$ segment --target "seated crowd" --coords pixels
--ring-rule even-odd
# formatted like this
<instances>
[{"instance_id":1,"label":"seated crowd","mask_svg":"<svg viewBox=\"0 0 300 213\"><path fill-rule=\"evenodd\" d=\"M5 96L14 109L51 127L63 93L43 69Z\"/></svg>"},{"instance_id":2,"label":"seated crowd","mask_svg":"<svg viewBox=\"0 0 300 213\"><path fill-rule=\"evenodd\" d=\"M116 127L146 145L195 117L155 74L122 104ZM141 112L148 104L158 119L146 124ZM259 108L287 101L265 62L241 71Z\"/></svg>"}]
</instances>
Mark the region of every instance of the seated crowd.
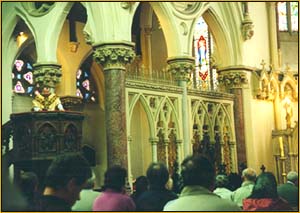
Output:
<instances>
[{"instance_id":1,"label":"seated crowd","mask_svg":"<svg viewBox=\"0 0 300 213\"><path fill-rule=\"evenodd\" d=\"M42 192L37 196L38 192L37 188L38 184L37 176L30 172L23 172L20 177L19 190L27 205L23 210L10 204L8 211L20 210L31 211L298 211L298 173L293 171L288 173L286 183L278 186L274 175L270 172L263 172L257 176L255 169L247 168L242 171L242 183L234 187L233 178L224 174L215 175L215 171L213 166L206 157L196 155L185 158L181 164L180 173L181 186L179 192L175 191L167 167L162 163L150 163L145 176L140 176L135 181L133 194L126 190L127 170L118 165L108 168L104 176L104 186L99 190L94 189L94 177L88 163L84 157L79 154L71 154L58 157L52 162L47 171ZM4 204L9 203L4 200Z\"/></svg>"}]
</instances>

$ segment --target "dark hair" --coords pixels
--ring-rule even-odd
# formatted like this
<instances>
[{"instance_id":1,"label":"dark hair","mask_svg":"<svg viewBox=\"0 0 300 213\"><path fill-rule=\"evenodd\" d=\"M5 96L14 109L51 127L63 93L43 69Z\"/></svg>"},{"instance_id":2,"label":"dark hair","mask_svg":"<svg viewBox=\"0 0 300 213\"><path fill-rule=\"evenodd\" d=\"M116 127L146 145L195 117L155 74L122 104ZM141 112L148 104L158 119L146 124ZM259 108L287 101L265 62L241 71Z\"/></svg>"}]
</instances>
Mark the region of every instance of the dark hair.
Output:
<instances>
[{"instance_id":1,"label":"dark hair","mask_svg":"<svg viewBox=\"0 0 300 213\"><path fill-rule=\"evenodd\" d=\"M205 157L200 155L193 155L195 156L190 156L184 159L184 160L181 165L182 169L181 168L181 173L183 181L184 186L186 186L199 185L204 187L209 188L213 185L215 173L215 171L212 165L209 160Z\"/></svg>"},{"instance_id":2,"label":"dark hair","mask_svg":"<svg viewBox=\"0 0 300 213\"><path fill-rule=\"evenodd\" d=\"M148 168L147 171L147 177L149 182L150 188L157 187L162 188L162 187L164 188L169 178L169 173L165 164L161 163L151 163Z\"/></svg>"},{"instance_id":3,"label":"dark hair","mask_svg":"<svg viewBox=\"0 0 300 213\"><path fill-rule=\"evenodd\" d=\"M229 180L227 176L223 174L219 174L221 175L217 175L215 179L215 185L216 189L218 187L223 187L227 188L229 183Z\"/></svg>"},{"instance_id":4,"label":"dark hair","mask_svg":"<svg viewBox=\"0 0 300 213\"><path fill-rule=\"evenodd\" d=\"M135 189L137 193L138 191L138 193L146 191L148 188L149 183L147 177L145 176L140 176L136 179L135 184Z\"/></svg>"},{"instance_id":5,"label":"dark hair","mask_svg":"<svg viewBox=\"0 0 300 213\"><path fill-rule=\"evenodd\" d=\"M38 176L33 172L26 172L22 171L20 175L20 179L18 183L18 184L22 193L25 197L27 199L28 203L32 204L34 202L35 196L37 192L37 188L39 183L38 178Z\"/></svg>"},{"instance_id":6,"label":"dark hair","mask_svg":"<svg viewBox=\"0 0 300 213\"><path fill-rule=\"evenodd\" d=\"M253 188L252 193L249 197L250 198L276 198L278 197L277 190L277 183L274 175L270 172L262 172L257 178L255 182L255 184Z\"/></svg>"},{"instance_id":7,"label":"dark hair","mask_svg":"<svg viewBox=\"0 0 300 213\"><path fill-rule=\"evenodd\" d=\"M125 185L125 181L127 174L127 173L126 169L120 166L116 165L117 166L113 166L106 171L105 174L104 186L103 188L104 190L109 188L117 191L122 191L122 189Z\"/></svg>"},{"instance_id":8,"label":"dark hair","mask_svg":"<svg viewBox=\"0 0 300 213\"><path fill-rule=\"evenodd\" d=\"M86 180L92 176L92 174L91 170L87 161L82 155L78 154L65 154L63 155L57 157L57 158L53 160L48 169L46 175L45 182L45 186L51 187L55 189L59 189L63 188L67 185L70 180L74 178L75 181L78 186L83 184Z\"/></svg>"}]
</instances>

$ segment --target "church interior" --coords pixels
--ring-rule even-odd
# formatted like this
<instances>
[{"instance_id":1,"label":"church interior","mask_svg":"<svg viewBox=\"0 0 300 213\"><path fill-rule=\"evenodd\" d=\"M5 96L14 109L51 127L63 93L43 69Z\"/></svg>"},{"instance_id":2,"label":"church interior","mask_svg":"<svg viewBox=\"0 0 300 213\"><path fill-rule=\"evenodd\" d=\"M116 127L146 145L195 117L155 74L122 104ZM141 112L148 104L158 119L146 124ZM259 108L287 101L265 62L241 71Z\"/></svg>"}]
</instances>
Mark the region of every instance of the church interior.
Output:
<instances>
[{"instance_id":1,"label":"church interior","mask_svg":"<svg viewBox=\"0 0 300 213\"><path fill-rule=\"evenodd\" d=\"M104 172L110 166L117 164L127 167L129 183L144 173L151 162L165 162L171 175L178 172L178 166L186 156L199 153L205 155L214 163L216 170L228 173L240 172L240 168L251 167L257 171L266 170L274 173L279 183L284 183L288 171L298 171L298 47L298 2L152 2L2 2L2 73L1 77L2 115L2 160L9 159L8 171L11 177L17 178L20 170L34 170L42 177L48 162L58 154L82 151L87 156L95 174L98 186L102 186Z\"/></svg>"}]
</instances>

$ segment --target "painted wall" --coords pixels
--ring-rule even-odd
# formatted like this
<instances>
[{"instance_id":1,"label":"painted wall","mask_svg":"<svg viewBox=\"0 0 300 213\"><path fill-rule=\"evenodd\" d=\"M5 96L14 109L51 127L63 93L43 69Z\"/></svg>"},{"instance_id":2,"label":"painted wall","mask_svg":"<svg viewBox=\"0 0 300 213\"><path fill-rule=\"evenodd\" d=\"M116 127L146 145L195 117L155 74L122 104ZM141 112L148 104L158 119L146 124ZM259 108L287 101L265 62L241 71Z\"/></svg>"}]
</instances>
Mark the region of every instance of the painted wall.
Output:
<instances>
[{"instance_id":1,"label":"painted wall","mask_svg":"<svg viewBox=\"0 0 300 213\"><path fill-rule=\"evenodd\" d=\"M107 167L107 147L106 140L105 117L105 113L98 104L85 104L83 112L85 116L83 123L83 127L82 132L83 132L82 145L87 144L93 147L96 151L96 166L94 170L96 178L96 186L101 186L104 181L103 176L104 178L104 173Z\"/></svg>"},{"instance_id":2,"label":"painted wall","mask_svg":"<svg viewBox=\"0 0 300 213\"><path fill-rule=\"evenodd\" d=\"M63 75L62 75L60 84L57 87L57 95L71 95L76 96L76 73L82 62L83 62L87 55L91 50L91 46L86 44L82 31L83 33L84 24L76 21L76 36L79 43L78 48L76 52L72 52L70 47L69 36L69 23L67 19L64 23L62 30L60 34L57 52L58 63L62 65L62 71Z\"/></svg>"},{"instance_id":3,"label":"painted wall","mask_svg":"<svg viewBox=\"0 0 300 213\"><path fill-rule=\"evenodd\" d=\"M167 54L167 49L164 36L162 29L160 29L157 19L157 18L154 14L153 18L152 35L151 39L152 47L152 64L153 70L161 70L166 66ZM171 39L173 38L168 38Z\"/></svg>"},{"instance_id":4,"label":"painted wall","mask_svg":"<svg viewBox=\"0 0 300 213\"><path fill-rule=\"evenodd\" d=\"M289 33L281 32L279 35L280 46L281 56L281 66L282 70L285 70L287 64L290 66L291 70L291 71L295 71L298 73L299 73L298 68L299 60L299 56L298 52L299 52L298 38L298 34L296 34L290 35Z\"/></svg>"},{"instance_id":5,"label":"painted wall","mask_svg":"<svg viewBox=\"0 0 300 213\"><path fill-rule=\"evenodd\" d=\"M256 100L252 100L251 103L244 103L251 105L252 115L251 113L252 121L252 131L250 126L244 130L247 132L252 132L252 141L249 141L246 146L247 148L247 156L248 166L254 168L259 174L261 165L264 164L268 171L275 172L275 164L273 159L272 148L272 131L275 128L274 123L274 114L273 103L269 101Z\"/></svg>"},{"instance_id":6,"label":"painted wall","mask_svg":"<svg viewBox=\"0 0 300 213\"><path fill-rule=\"evenodd\" d=\"M265 2L248 2L250 18L252 19L254 27L254 33L253 37L249 40L245 40L243 47L243 65L255 67L260 67L260 64L263 58L265 62L269 62L270 58L269 53L269 42L268 33L267 10Z\"/></svg>"},{"instance_id":7,"label":"painted wall","mask_svg":"<svg viewBox=\"0 0 300 213\"><path fill-rule=\"evenodd\" d=\"M145 175L146 173L147 168L152 161L151 156L152 152L151 150L151 146L149 140L150 135L148 122L145 111L144 111L143 107L139 101L135 105L132 116L131 129L131 131L132 141L130 145L130 149L132 173L133 178L136 178L141 175Z\"/></svg>"}]
</instances>

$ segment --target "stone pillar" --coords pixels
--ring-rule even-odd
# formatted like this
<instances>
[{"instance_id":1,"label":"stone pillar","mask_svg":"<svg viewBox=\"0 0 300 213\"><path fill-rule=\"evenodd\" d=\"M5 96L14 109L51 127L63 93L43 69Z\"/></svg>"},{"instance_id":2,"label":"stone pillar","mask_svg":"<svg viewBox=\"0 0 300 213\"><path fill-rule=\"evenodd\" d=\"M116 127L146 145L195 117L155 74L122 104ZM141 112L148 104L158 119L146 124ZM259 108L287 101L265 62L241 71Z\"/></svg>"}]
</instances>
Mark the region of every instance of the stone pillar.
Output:
<instances>
[{"instance_id":1,"label":"stone pillar","mask_svg":"<svg viewBox=\"0 0 300 213\"><path fill-rule=\"evenodd\" d=\"M131 63L135 56L133 48L135 43L125 42L109 42L107 43L101 43L93 46L94 52L94 60L103 67L105 79L105 113L106 135L107 144L108 150L107 154L108 158L108 167L118 164L126 168L128 167L127 150L126 123L125 86L125 65Z\"/></svg>"},{"instance_id":2,"label":"stone pillar","mask_svg":"<svg viewBox=\"0 0 300 213\"><path fill-rule=\"evenodd\" d=\"M278 46L277 33L276 8L276 2L267 2L268 19L269 23L269 28L268 33L269 31L270 45L270 49L271 63L273 67L274 70L278 70L279 68L279 61Z\"/></svg>"},{"instance_id":3,"label":"stone pillar","mask_svg":"<svg viewBox=\"0 0 300 213\"><path fill-rule=\"evenodd\" d=\"M231 167L232 165L231 171L236 172L238 173L238 169L237 156L236 143L234 141L230 141L229 144L230 153L231 159L231 164L232 162Z\"/></svg>"},{"instance_id":4,"label":"stone pillar","mask_svg":"<svg viewBox=\"0 0 300 213\"><path fill-rule=\"evenodd\" d=\"M181 165L179 164L183 161L182 146L182 140L176 140L176 144L177 148L176 146L177 151L176 149L177 153L177 161L179 165Z\"/></svg>"},{"instance_id":5,"label":"stone pillar","mask_svg":"<svg viewBox=\"0 0 300 213\"><path fill-rule=\"evenodd\" d=\"M157 139L159 138L150 138L149 140L151 144L152 150L152 160L153 162L157 162L157 144L159 140Z\"/></svg>"},{"instance_id":6,"label":"stone pillar","mask_svg":"<svg viewBox=\"0 0 300 213\"><path fill-rule=\"evenodd\" d=\"M220 86L227 91L235 95L234 102L234 118L235 128L237 152L237 159L239 163L243 162L247 163L246 148L245 124L244 112L243 91L243 86L248 85L248 80L247 76L246 71L253 71L248 68L241 66L243 67L230 67L225 69L219 70L218 75L218 79ZM230 141L235 139L234 138L230 138Z\"/></svg>"},{"instance_id":7,"label":"stone pillar","mask_svg":"<svg viewBox=\"0 0 300 213\"><path fill-rule=\"evenodd\" d=\"M190 143L191 145L190 131L191 125L190 127L189 119L188 106L187 87L187 83L190 79L190 75L191 73L195 68L195 60L193 57L187 56L180 56L176 57L168 58L167 62L168 66L167 70L172 73L175 77L175 79L178 83L178 85L182 87L182 118L183 136L184 152L184 156L191 154Z\"/></svg>"},{"instance_id":8,"label":"stone pillar","mask_svg":"<svg viewBox=\"0 0 300 213\"><path fill-rule=\"evenodd\" d=\"M40 88L47 87L51 88L55 90L55 88L56 84L60 82L61 72L61 65L55 64L57 63L45 62L40 62L33 65L34 72L33 70L34 81L35 85Z\"/></svg>"},{"instance_id":9,"label":"stone pillar","mask_svg":"<svg viewBox=\"0 0 300 213\"><path fill-rule=\"evenodd\" d=\"M163 140L165 151L165 163L167 167L168 169L169 167L169 150L168 152L169 148L169 140L170 139L166 138Z\"/></svg>"},{"instance_id":10,"label":"stone pillar","mask_svg":"<svg viewBox=\"0 0 300 213\"><path fill-rule=\"evenodd\" d=\"M151 38L152 28L150 27L146 27L145 29L144 27L145 44L145 63L146 63L145 65L148 70L148 74L152 77L152 57L151 42Z\"/></svg>"},{"instance_id":11,"label":"stone pillar","mask_svg":"<svg viewBox=\"0 0 300 213\"><path fill-rule=\"evenodd\" d=\"M131 189L133 189L133 177L131 167L131 146L132 138L130 134L128 137L127 135L127 145L128 161L128 167L127 172L128 170L127 174L128 172L128 181Z\"/></svg>"}]
</instances>

